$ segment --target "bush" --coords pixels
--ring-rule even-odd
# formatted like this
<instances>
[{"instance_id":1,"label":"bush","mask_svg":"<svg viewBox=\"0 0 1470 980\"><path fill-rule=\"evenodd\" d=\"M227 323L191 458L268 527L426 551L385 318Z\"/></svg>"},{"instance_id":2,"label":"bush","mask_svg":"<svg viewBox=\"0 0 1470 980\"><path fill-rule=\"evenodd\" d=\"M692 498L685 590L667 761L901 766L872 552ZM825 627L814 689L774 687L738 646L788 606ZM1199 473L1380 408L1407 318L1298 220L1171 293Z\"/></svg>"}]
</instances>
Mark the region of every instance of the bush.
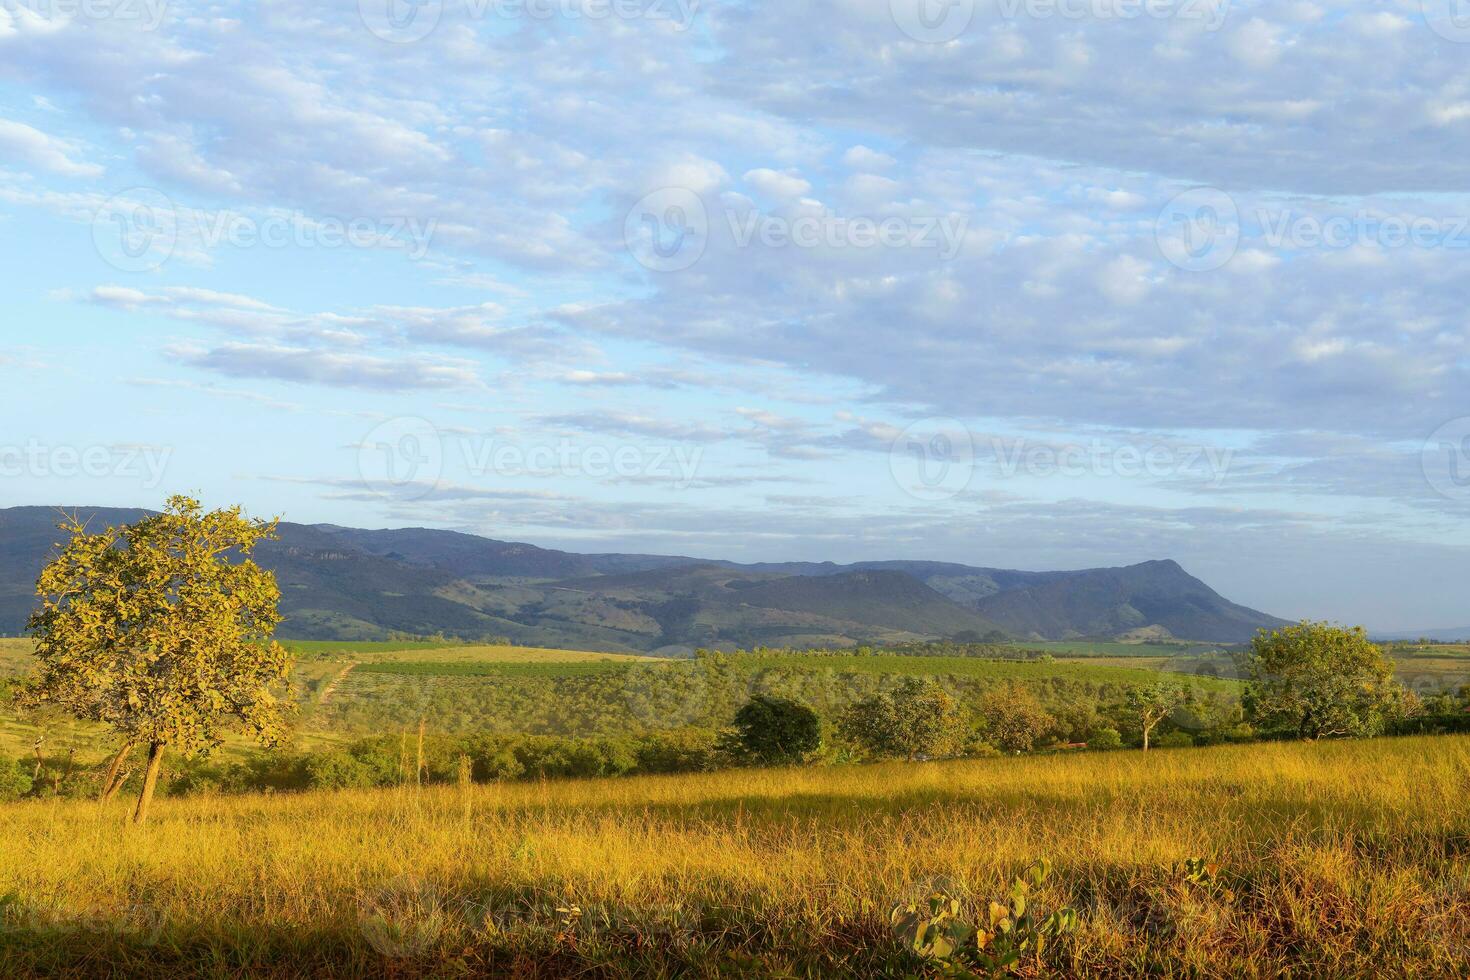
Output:
<instances>
[{"instance_id":1,"label":"bush","mask_svg":"<svg viewBox=\"0 0 1470 980\"><path fill-rule=\"evenodd\" d=\"M1055 726L1056 721L1042 706L1039 700L1028 689L1013 686L989 691L981 701L982 726L987 739L1003 751L1012 753L1029 752Z\"/></svg>"},{"instance_id":2,"label":"bush","mask_svg":"<svg viewBox=\"0 0 1470 980\"><path fill-rule=\"evenodd\" d=\"M1392 680L1393 666L1380 647L1370 642L1361 626L1346 630L1323 623L1304 622L1269 633L1261 632L1253 642L1244 664L1248 680L1242 700L1249 720L1264 730L1288 733L1304 739L1375 734L1404 715L1408 700L1404 689Z\"/></svg>"},{"instance_id":3,"label":"bush","mask_svg":"<svg viewBox=\"0 0 1470 980\"><path fill-rule=\"evenodd\" d=\"M1181 748L1194 746L1195 740L1190 734L1182 731L1172 731L1161 736L1152 743L1158 748Z\"/></svg>"},{"instance_id":4,"label":"bush","mask_svg":"<svg viewBox=\"0 0 1470 980\"><path fill-rule=\"evenodd\" d=\"M725 761L718 744L718 733L703 729L681 729L672 731L648 735L639 739L635 750L637 771L644 773L708 772L720 768Z\"/></svg>"},{"instance_id":5,"label":"bush","mask_svg":"<svg viewBox=\"0 0 1470 980\"><path fill-rule=\"evenodd\" d=\"M19 762L10 759L4 755L0 755L0 801L14 800L25 795L32 790L32 779Z\"/></svg>"},{"instance_id":6,"label":"bush","mask_svg":"<svg viewBox=\"0 0 1470 980\"><path fill-rule=\"evenodd\" d=\"M745 753L757 761L768 764L779 764L799 761L821 747L821 721L817 714L808 706L792 699L762 695L753 698L736 713L734 723Z\"/></svg>"},{"instance_id":7,"label":"bush","mask_svg":"<svg viewBox=\"0 0 1470 980\"><path fill-rule=\"evenodd\" d=\"M919 756L947 755L956 752L965 741L966 715L961 705L936 682L910 678L903 681L894 691L881 693L851 706L840 723L841 736L873 756L915 759Z\"/></svg>"},{"instance_id":8,"label":"bush","mask_svg":"<svg viewBox=\"0 0 1470 980\"><path fill-rule=\"evenodd\" d=\"M332 789L366 788L375 785L371 768L348 751L332 751L313 756L307 763L311 784L315 788Z\"/></svg>"},{"instance_id":9,"label":"bush","mask_svg":"<svg viewBox=\"0 0 1470 980\"><path fill-rule=\"evenodd\" d=\"M1122 736L1116 728L1100 728L1090 734L1087 740L1087 745L1089 749L1100 751L1120 750L1123 746Z\"/></svg>"}]
</instances>

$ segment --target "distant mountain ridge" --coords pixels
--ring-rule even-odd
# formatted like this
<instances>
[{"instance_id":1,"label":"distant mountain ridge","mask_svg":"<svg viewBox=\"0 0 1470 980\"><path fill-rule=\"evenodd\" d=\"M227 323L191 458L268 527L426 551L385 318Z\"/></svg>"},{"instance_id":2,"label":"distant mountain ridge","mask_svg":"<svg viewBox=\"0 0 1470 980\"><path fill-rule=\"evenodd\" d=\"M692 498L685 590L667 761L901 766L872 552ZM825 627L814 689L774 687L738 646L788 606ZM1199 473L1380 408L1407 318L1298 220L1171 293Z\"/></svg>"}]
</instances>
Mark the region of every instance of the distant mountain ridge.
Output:
<instances>
[{"instance_id":1,"label":"distant mountain ridge","mask_svg":"<svg viewBox=\"0 0 1470 980\"><path fill-rule=\"evenodd\" d=\"M283 636L367 640L396 632L474 637L506 636L518 643L624 651L644 651L724 645L804 646L1006 636L1022 640L1148 635L1233 643L1286 621L1230 602L1169 559L1123 567L1034 572L925 561L739 563L662 555L573 553L445 530L418 528L375 530L282 522L279 540L261 545L256 557L276 574L283 592ZM61 534L54 528L64 508L20 507L0 510L0 634L20 633L33 603L32 584ZM141 510L84 507L64 509L100 526L137 520Z\"/></svg>"}]
</instances>

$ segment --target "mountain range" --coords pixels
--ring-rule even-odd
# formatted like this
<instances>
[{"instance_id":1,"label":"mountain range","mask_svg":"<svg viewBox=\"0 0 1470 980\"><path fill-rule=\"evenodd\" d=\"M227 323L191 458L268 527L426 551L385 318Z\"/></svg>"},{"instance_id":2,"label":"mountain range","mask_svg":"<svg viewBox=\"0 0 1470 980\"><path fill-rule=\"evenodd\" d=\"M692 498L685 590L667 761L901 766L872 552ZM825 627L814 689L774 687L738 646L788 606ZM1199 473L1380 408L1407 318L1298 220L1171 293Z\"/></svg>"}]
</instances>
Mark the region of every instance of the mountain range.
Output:
<instances>
[{"instance_id":1,"label":"mountain range","mask_svg":"<svg viewBox=\"0 0 1470 980\"><path fill-rule=\"evenodd\" d=\"M274 572L282 590L282 637L374 640L398 633L507 637L516 643L616 651L673 652L700 646L806 646L941 639L1057 639L1135 635L1229 643L1248 640L1258 628L1278 626L1286 621L1230 602L1169 559L1121 567L1035 572L926 561L737 563L678 556L574 553L436 529L373 530L282 522L278 540L259 546L256 560ZM18 507L0 510L0 635L23 632L37 574L63 535L55 528L63 514L77 514L95 527L136 521L145 511L94 507Z\"/></svg>"}]
</instances>

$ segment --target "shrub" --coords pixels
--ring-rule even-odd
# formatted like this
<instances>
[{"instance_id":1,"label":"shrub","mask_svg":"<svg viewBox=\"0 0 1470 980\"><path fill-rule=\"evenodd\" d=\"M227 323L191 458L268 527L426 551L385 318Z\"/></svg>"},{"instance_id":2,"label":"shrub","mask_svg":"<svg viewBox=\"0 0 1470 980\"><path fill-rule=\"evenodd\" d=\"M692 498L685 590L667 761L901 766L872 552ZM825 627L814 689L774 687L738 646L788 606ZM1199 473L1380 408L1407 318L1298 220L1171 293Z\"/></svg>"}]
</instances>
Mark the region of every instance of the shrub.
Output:
<instances>
[{"instance_id":1,"label":"shrub","mask_svg":"<svg viewBox=\"0 0 1470 980\"><path fill-rule=\"evenodd\" d=\"M911 678L904 680L894 691L881 693L851 706L839 725L843 737L872 755L913 759L921 755L930 756L952 754L963 744L966 725L966 715L961 705L935 682Z\"/></svg>"},{"instance_id":2,"label":"shrub","mask_svg":"<svg viewBox=\"0 0 1470 980\"><path fill-rule=\"evenodd\" d=\"M4 755L0 755L0 801L13 800L25 795L32 790L32 779L19 762L10 759Z\"/></svg>"},{"instance_id":3,"label":"shrub","mask_svg":"<svg viewBox=\"0 0 1470 980\"><path fill-rule=\"evenodd\" d=\"M312 786L325 789L366 788L375 785L371 768L348 751L333 751L312 756L307 765Z\"/></svg>"},{"instance_id":4,"label":"shrub","mask_svg":"<svg viewBox=\"0 0 1470 980\"><path fill-rule=\"evenodd\" d=\"M1242 700L1250 720L1263 729L1288 732L1304 739L1375 734L1402 713L1405 691L1391 680L1393 666L1380 647L1370 642L1362 627L1346 629L1305 621L1270 633L1262 631L1253 642L1244 664L1248 680Z\"/></svg>"},{"instance_id":5,"label":"shrub","mask_svg":"<svg viewBox=\"0 0 1470 980\"><path fill-rule=\"evenodd\" d=\"M1123 748L1123 740L1118 730L1114 728L1102 728L1096 730L1088 736L1087 743L1089 749L1100 751L1109 751Z\"/></svg>"},{"instance_id":6,"label":"shrub","mask_svg":"<svg viewBox=\"0 0 1470 980\"><path fill-rule=\"evenodd\" d=\"M1161 736L1153 743L1160 748L1175 748L1190 747L1195 744L1194 738L1188 733L1181 731L1172 731Z\"/></svg>"},{"instance_id":7,"label":"shrub","mask_svg":"<svg viewBox=\"0 0 1470 980\"><path fill-rule=\"evenodd\" d=\"M757 761L768 764L798 762L821 747L821 720L809 706L791 699L757 694L735 714L734 724L746 754Z\"/></svg>"},{"instance_id":8,"label":"shrub","mask_svg":"<svg viewBox=\"0 0 1470 980\"><path fill-rule=\"evenodd\" d=\"M982 722L987 739L1003 751L1012 753L1029 752L1056 724L1055 720L1043 707L1035 695L1025 688L1007 687L988 691L981 701Z\"/></svg>"}]
</instances>

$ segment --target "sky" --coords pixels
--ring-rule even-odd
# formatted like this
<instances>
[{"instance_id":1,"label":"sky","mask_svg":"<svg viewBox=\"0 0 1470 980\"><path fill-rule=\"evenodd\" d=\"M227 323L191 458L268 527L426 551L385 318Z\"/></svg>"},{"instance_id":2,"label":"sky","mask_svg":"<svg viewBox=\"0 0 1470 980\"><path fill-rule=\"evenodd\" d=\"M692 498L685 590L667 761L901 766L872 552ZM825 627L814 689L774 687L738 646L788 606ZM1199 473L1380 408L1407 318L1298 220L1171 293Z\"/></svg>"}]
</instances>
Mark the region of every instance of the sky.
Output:
<instances>
[{"instance_id":1,"label":"sky","mask_svg":"<svg viewBox=\"0 0 1470 980\"><path fill-rule=\"evenodd\" d=\"M428 0L0 0L0 411L0 504L155 506L177 491L299 522L448 528L579 551L643 551L740 560L932 559L1027 569L1094 567L1171 557L1232 599L1274 613L1406 630L1470 625L1464 584L1470 563L1470 20L1453 0L1324 3L1205 0Z\"/></svg>"}]
</instances>

